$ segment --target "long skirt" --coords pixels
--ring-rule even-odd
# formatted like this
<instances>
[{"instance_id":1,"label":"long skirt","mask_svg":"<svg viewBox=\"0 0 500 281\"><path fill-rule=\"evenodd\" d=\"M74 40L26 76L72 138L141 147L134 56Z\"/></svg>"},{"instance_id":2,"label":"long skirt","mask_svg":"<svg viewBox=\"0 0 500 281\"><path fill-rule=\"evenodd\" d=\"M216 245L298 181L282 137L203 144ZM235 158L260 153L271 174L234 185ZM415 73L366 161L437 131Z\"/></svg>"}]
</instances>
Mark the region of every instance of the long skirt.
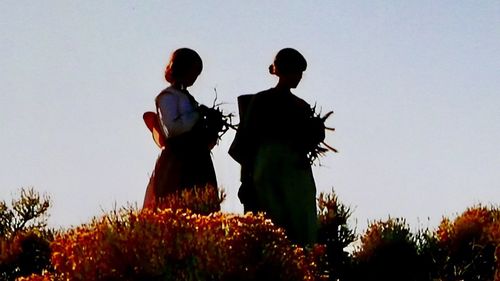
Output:
<instances>
[{"instance_id":1,"label":"long skirt","mask_svg":"<svg viewBox=\"0 0 500 281\"><path fill-rule=\"evenodd\" d=\"M317 233L316 188L312 172L311 167L297 151L286 145L278 144L267 144L262 146L258 149L254 166L253 183L255 187L257 195L259 207L266 212L273 222L277 225L284 228L287 235L292 241L301 245L313 244L316 241Z\"/></svg>"},{"instance_id":2,"label":"long skirt","mask_svg":"<svg viewBox=\"0 0 500 281\"><path fill-rule=\"evenodd\" d=\"M216 175L211 157L210 150L186 139L179 139L167 142L156 162L154 170L147 187L144 203L144 207L154 207L161 198L175 193L184 189L209 186L216 189L217 187Z\"/></svg>"}]
</instances>

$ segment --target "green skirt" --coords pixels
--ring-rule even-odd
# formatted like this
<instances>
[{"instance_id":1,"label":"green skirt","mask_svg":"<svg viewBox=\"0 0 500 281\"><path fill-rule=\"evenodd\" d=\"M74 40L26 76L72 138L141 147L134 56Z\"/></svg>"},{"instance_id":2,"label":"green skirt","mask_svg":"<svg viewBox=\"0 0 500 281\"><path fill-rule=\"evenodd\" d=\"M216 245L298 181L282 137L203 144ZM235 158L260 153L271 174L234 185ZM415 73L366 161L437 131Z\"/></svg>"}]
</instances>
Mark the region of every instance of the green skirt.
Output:
<instances>
[{"instance_id":1,"label":"green skirt","mask_svg":"<svg viewBox=\"0 0 500 281\"><path fill-rule=\"evenodd\" d=\"M302 245L312 244L316 241L318 224L316 206L316 188L311 167L303 155L300 155L296 150L289 146L281 144L262 144L257 152L254 164L253 182L261 209L264 210L274 223L279 226L284 228L288 237L295 243Z\"/></svg>"}]
</instances>

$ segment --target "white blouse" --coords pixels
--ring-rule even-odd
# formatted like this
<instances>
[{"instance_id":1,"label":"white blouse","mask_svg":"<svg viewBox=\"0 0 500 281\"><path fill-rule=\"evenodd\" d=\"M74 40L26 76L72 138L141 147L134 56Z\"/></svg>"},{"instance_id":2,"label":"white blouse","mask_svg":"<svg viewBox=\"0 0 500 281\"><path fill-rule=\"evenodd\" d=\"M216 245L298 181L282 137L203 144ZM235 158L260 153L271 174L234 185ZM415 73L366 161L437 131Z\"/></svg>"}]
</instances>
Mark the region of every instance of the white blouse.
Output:
<instances>
[{"instance_id":1,"label":"white blouse","mask_svg":"<svg viewBox=\"0 0 500 281\"><path fill-rule=\"evenodd\" d=\"M199 114L197 110L196 112L197 104L192 104L192 103L187 95L181 91L170 86L164 90L157 96L156 100L158 108L158 112L165 137L168 138L176 136L191 130L199 118Z\"/></svg>"}]
</instances>

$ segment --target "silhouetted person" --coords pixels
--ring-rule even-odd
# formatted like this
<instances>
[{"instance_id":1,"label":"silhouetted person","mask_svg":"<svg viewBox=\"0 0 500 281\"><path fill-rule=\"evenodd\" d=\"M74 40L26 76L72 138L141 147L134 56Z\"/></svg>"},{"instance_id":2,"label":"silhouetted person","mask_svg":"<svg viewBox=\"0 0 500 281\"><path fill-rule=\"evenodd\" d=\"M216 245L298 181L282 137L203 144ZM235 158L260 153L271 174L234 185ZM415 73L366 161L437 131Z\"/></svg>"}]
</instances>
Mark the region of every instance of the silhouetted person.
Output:
<instances>
[{"instance_id":1,"label":"silhouetted person","mask_svg":"<svg viewBox=\"0 0 500 281\"><path fill-rule=\"evenodd\" d=\"M258 93L254 95L239 96L240 123L237 133L229 152L234 159L241 164L241 185L238 195L246 211L265 211L275 224L284 228L288 236L292 241L302 245L314 243L317 232L316 189L309 159L307 155L313 145L324 139L324 123L318 118L312 118L312 109L308 103L292 94L290 90L297 87L307 66L306 59L295 49L287 48L279 51L276 56L274 62L269 68L271 74L278 76L279 80L275 87Z\"/></svg>"},{"instance_id":2,"label":"silhouetted person","mask_svg":"<svg viewBox=\"0 0 500 281\"><path fill-rule=\"evenodd\" d=\"M152 132L156 143L163 149L157 161L146 191L144 207L154 207L161 198L185 188L201 187L218 188L210 151L216 140L209 140L201 134L199 128L202 112L206 107L200 106L195 99L186 89L194 83L201 72L203 67L201 57L194 51L187 48L182 48L173 52L165 72L165 79L171 84L155 98L157 113L149 112L145 113L144 118L148 127Z\"/></svg>"}]
</instances>

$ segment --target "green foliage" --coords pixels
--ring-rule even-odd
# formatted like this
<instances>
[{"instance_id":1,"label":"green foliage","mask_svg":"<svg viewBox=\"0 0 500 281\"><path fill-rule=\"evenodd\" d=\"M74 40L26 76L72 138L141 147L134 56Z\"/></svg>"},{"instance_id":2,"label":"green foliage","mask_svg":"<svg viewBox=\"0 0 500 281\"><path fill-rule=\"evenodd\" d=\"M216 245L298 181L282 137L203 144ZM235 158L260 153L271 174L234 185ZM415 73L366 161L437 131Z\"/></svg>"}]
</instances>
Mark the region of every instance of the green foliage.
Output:
<instances>
[{"instance_id":1,"label":"green foliage","mask_svg":"<svg viewBox=\"0 0 500 281\"><path fill-rule=\"evenodd\" d=\"M50 206L50 199L46 196L42 196L32 188L28 189L21 189L21 193L19 199L13 199L9 207L5 201L0 201L0 236L8 239L20 231L25 231L31 229L42 229L47 226L48 210Z\"/></svg>"},{"instance_id":2,"label":"green foliage","mask_svg":"<svg viewBox=\"0 0 500 281\"><path fill-rule=\"evenodd\" d=\"M50 201L47 196L41 196L32 189L21 189L20 196L18 199L13 199L9 207L4 200L0 202L0 280L13 280L18 277L31 275L33 273L39 273L46 269L50 269L50 242L53 238L52 232L46 228Z\"/></svg>"}]
</instances>

